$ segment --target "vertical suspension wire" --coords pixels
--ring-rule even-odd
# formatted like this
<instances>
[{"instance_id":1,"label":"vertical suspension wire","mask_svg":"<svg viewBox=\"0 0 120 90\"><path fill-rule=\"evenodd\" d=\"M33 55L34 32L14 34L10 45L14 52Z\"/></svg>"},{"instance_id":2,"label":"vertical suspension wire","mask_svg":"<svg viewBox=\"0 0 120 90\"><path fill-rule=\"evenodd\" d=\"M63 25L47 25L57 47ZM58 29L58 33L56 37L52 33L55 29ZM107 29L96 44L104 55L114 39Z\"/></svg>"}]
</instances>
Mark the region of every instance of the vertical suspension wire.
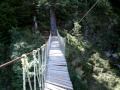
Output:
<instances>
[{"instance_id":1,"label":"vertical suspension wire","mask_svg":"<svg viewBox=\"0 0 120 90\"><path fill-rule=\"evenodd\" d=\"M36 56L37 50L33 50L33 54L34 64L34 90L36 90L36 60L37 62L36 58L37 60Z\"/></svg>"},{"instance_id":2,"label":"vertical suspension wire","mask_svg":"<svg viewBox=\"0 0 120 90\"><path fill-rule=\"evenodd\" d=\"M23 54L21 59L23 72L23 90L26 90L26 61L25 60L26 56L27 55Z\"/></svg>"},{"instance_id":3,"label":"vertical suspension wire","mask_svg":"<svg viewBox=\"0 0 120 90\"><path fill-rule=\"evenodd\" d=\"M60 45L61 48L63 53L65 54L65 38L63 38L59 33L57 29L57 34Z\"/></svg>"},{"instance_id":4,"label":"vertical suspension wire","mask_svg":"<svg viewBox=\"0 0 120 90\"><path fill-rule=\"evenodd\" d=\"M49 49L51 46L50 47L51 41L51 34L50 32L49 38L44 48L44 58L45 62L44 69L44 81L43 79L44 83L43 88L45 88L45 82L47 69L47 64L48 60L49 56L48 58L49 54Z\"/></svg>"},{"instance_id":5,"label":"vertical suspension wire","mask_svg":"<svg viewBox=\"0 0 120 90\"><path fill-rule=\"evenodd\" d=\"M62 38L64 39L64 54L65 56L65 52L66 42L66 38Z\"/></svg>"},{"instance_id":6,"label":"vertical suspension wire","mask_svg":"<svg viewBox=\"0 0 120 90\"><path fill-rule=\"evenodd\" d=\"M45 71L46 69L46 63L47 55L46 57L47 52L46 54L47 48L47 44L45 44L45 48L44 52L45 56L44 54L45 66Z\"/></svg>"},{"instance_id":7,"label":"vertical suspension wire","mask_svg":"<svg viewBox=\"0 0 120 90\"><path fill-rule=\"evenodd\" d=\"M42 61L43 57L42 56L43 56L42 51L42 46L40 51L41 55L41 75L40 74L41 78L40 76L41 80L41 90L42 90L42 77L43 65L42 67L43 63L43 59Z\"/></svg>"},{"instance_id":8,"label":"vertical suspension wire","mask_svg":"<svg viewBox=\"0 0 120 90\"><path fill-rule=\"evenodd\" d=\"M28 82L30 90L37 90L37 88L38 90L37 85L39 85L39 90L44 90L45 86L45 75L47 67L47 62L49 51L51 39L51 35L50 34L49 39L47 43L36 50L33 50L32 55L33 59L34 60L29 63L28 62L28 57L26 56L23 58L26 60L22 60L25 62L22 62L26 65L23 66L23 90L27 90L28 87L25 86L27 86L26 83L27 81L25 80L28 80ZM33 84L32 86L31 78L33 75ZM33 67L33 71L31 73L30 71L31 67Z\"/></svg>"},{"instance_id":9,"label":"vertical suspension wire","mask_svg":"<svg viewBox=\"0 0 120 90\"><path fill-rule=\"evenodd\" d=\"M39 65L38 58L38 53L37 55L38 51L37 49L36 58L35 67L35 71L36 83L36 90L37 88L37 83L39 88L39 79L38 72L39 74L38 69L39 71L38 63Z\"/></svg>"},{"instance_id":10,"label":"vertical suspension wire","mask_svg":"<svg viewBox=\"0 0 120 90\"><path fill-rule=\"evenodd\" d=\"M31 81L28 69L26 70L27 74L26 73L29 85L30 89L31 90L33 90L32 87Z\"/></svg>"},{"instance_id":11,"label":"vertical suspension wire","mask_svg":"<svg viewBox=\"0 0 120 90\"><path fill-rule=\"evenodd\" d=\"M45 70L46 68L45 67L47 66L45 65L46 63L45 59L46 61L45 56L45 51L46 45L43 45L42 50L42 90L44 89L45 76Z\"/></svg>"},{"instance_id":12,"label":"vertical suspension wire","mask_svg":"<svg viewBox=\"0 0 120 90\"><path fill-rule=\"evenodd\" d=\"M45 79L46 75L45 77L46 72L47 60L47 44L46 42L44 49L44 62L45 60L44 67L44 77L43 75L44 79L44 84L43 89L45 86Z\"/></svg>"},{"instance_id":13,"label":"vertical suspension wire","mask_svg":"<svg viewBox=\"0 0 120 90\"><path fill-rule=\"evenodd\" d=\"M26 81L28 79L28 82L29 82L30 90L32 90L32 85L31 85L30 76L29 76L28 66L29 66L28 59L27 55L24 54L22 55L23 58L21 58L21 61L22 61L22 68L23 68L23 90L26 90ZM28 78L26 79L26 78ZM27 77L26 77L27 76Z\"/></svg>"},{"instance_id":14,"label":"vertical suspension wire","mask_svg":"<svg viewBox=\"0 0 120 90\"><path fill-rule=\"evenodd\" d=\"M26 74L24 66L23 69L23 90L26 90Z\"/></svg>"},{"instance_id":15,"label":"vertical suspension wire","mask_svg":"<svg viewBox=\"0 0 120 90\"><path fill-rule=\"evenodd\" d=\"M45 76L46 70L47 58L47 42L45 46L45 52L44 50L45 56L44 54L45 60L45 64L44 69L45 67L44 72L44 86L45 84Z\"/></svg>"},{"instance_id":16,"label":"vertical suspension wire","mask_svg":"<svg viewBox=\"0 0 120 90\"><path fill-rule=\"evenodd\" d=\"M43 71L42 76L43 74L42 82L43 80L42 88L43 90L44 86L44 76L45 64L45 47L43 47L43 53L42 51L43 55Z\"/></svg>"},{"instance_id":17,"label":"vertical suspension wire","mask_svg":"<svg viewBox=\"0 0 120 90\"><path fill-rule=\"evenodd\" d=\"M38 72L37 76L39 88L41 90L40 88L41 88L40 75L41 75L40 68L41 70L41 65L40 52L40 48L38 48L37 51L38 51L37 56L38 54Z\"/></svg>"},{"instance_id":18,"label":"vertical suspension wire","mask_svg":"<svg viewBox=\"0 0 120 90\"><path fill-rule=\"evenodd\" d=\"M41 65L41 73L42 71L41 76L41 90L43 87L43 47L41 47L41 55L42 53L41 58L42 56Z\"/></svg>"},{"instance_id":19,"label":"vertical suspension wire","mask_svg":"<svg viewBox=\"0 0 120 90\"><path fill-rule=\"evenodd\" d=\"M44 86L44 76L45 72L44 74L45 70L45 44L42 49L42 90L43 90Z\"/></svg>"},{"instance_id":20,"label":"vertical suspension wire","mask_svg":"<svg viewBox=\"0 0 120 90\"><path fill-rule=\"evenodd\" d=\"M51 32L47 43L47 56L49 55L49 50L51 42ZM49 57L47 57L47 58L48 58Z\"/></svg>"}]
</instances>

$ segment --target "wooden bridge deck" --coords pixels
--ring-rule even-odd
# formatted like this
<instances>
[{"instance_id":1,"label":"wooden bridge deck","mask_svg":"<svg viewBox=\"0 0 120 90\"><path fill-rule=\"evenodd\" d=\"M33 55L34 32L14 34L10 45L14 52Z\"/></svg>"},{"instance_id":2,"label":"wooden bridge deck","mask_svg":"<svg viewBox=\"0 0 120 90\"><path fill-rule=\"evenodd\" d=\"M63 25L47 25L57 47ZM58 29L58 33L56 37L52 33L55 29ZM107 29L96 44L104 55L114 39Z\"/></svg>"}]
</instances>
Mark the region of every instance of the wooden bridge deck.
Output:
<instances>
[{"instance_id":1,"label":"wooden bridge deck","mask_svg":"<svg viewBox=\"0 0 120 90\"><path fill-rule=\"evenodd\" d=\"M47 69L45 83L45 90L73 90L71 81L69 75L67 67L67 65L64 54L62 53L59 42L57 37L53 37L55 38L52 37L51 46L50 45L49 57L47 65Z\"/></svg>"}]
</instances>

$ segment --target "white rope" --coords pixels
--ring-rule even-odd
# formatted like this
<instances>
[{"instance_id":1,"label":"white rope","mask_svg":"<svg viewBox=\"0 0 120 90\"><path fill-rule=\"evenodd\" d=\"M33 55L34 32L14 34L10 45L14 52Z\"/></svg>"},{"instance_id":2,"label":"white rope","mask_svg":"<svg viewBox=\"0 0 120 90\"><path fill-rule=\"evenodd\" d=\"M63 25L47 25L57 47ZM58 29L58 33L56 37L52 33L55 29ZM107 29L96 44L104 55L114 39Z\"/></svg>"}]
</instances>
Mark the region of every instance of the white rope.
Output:
<instances>
[{"instance_id":1,"label":"white rope","mask_svg":"<svg viewBox=\"0 0 120 90\"><path fill-rule=\"evenodd\" d=\"M21 56L24 58L21 59L22 63L23 75L23 90L26 90L26 84L25 77L26 79L25 68L25 57L27 56L23 55Z\"/></svg>"},{"instance_id":2,"label":"white rope","mask_svg":"<svg viewBox=\"0 0 120 90\"><path fill-rule=\"evenodd\" d=\"M44 69L43 65L44 61L43 62L44 56L44 48L42 48L42 69L41 67L42 71L42 83L41 87L43 88L43 79L44 81L43 76L43 70L44 72L43 68Z\"/></svg>"},{"instance_id":3,"label":"white rope","mask_svg":"<svg viewBox=\"0 0 120 90\"><path fill-rule=\"evenodd\" d=\"M26 73L27 71L27 76L30 89L31 90L32 90L32 88L30 76L28 69L27 69Z\"/></svg>"},{"instance_id":4,"label":"white rope","mask_svg":"<svg viewBox=\"0 0 120 90\"><path fill-rule=\"evenodd\" d=\"M34 90L36 90L36 64L37 60L36 56L37 50L33 50L33 54L34 66Z\"/></svg>"},{"instance_id":5,"label":"white rope","mask_svg":"<svg viewBox=\"0 0 120 90\"><path fill-rule=\"evenodd\" d=\"M51 40L51 35L50 35L47 43L42 46L36 50L33 50L32 55L33 60L29 62L28 63L28 58L25 54L21 56L24 58L21 59L22 63L23 73L23 90L29 90L26 88L30 88L30 90L37 90L39 87L39 90L44 90L45 86L45 77L47 66L47 61L49 53L49 51ZM65 44L64 40L59 34L58 32L59 43L60 41L61 46L66 46L63 44ZM33 82L31 82L32 79L31 78L33 77ZM29 87L26 86L28 86L29 84ZM32 69L33 67L33 71ZM28 85L27 84L28 81Z\"/></svg>"},{"instance_id":6,"label":"white rope","mask_svg":"<svg viewBox=\"0 0 120 90\"><path fill-rule=\"evenodd\" d=\"M22 57L24 58L21 58L23 71L23 90L26 90L26 74L27 76L30 88L30 90L32 90L32 87L29 74L28 73L28 68L29 66L28 59L27 55L23 54Z\"/></svg>"},{"instance_id":7,"label":"white rope","mask_svg":"<svg viewBox=\"0 0 120 90\"><path fill-rule=\"evenodd\" d=\"M41 82L40 77L41 71L40 73L41 69L41 65L40 52L40 48L37 49L38 53L37 52L38 56L38 63L39 61L38 68L38 72L37 77L39 88L41 88Z\"/></svg>"},{"instance_id":8,"label":"white rope","mask_svg":"<svg viewBox=\"0 0 120 90\"><path fill-rule=\"evenodd\" d=\"M46 68L49 51L51 40L51 36L50 34L48 42L36 50L33 50L32 55L33 60L29 62L28 63L28 59L27 55L23 54L21 59L23 71L23 90L28 90L27 88L30 88L30 90L37 90L39 87L39 90L44 90L45 84L45 78ZM32 79L31 78L33 77L33 82L31 82ZM33 71L32 69L33 67ZM28 85L27 84L28 81ZM38 83L38 87L37 85ZM29 85L29 87L27 86Z\"/></svg>"}]
</instances>

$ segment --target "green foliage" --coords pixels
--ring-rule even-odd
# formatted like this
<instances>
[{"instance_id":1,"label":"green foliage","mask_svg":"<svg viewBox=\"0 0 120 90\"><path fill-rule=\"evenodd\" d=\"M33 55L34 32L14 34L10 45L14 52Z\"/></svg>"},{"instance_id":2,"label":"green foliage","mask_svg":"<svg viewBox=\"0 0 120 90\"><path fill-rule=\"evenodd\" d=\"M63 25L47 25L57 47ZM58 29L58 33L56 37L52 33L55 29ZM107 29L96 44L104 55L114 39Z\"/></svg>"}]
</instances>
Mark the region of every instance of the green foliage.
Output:
<instances>
[{"instance_id":1,"label":"green foliage","mask_svg":"<svg viewBox=\"0 0 120 90\"><path fill-rule=\"evenodd\" d=\"M1 3L0 4L0 13L1 11L0 16L0 21L1 23L0 24L1 30L7 29L11 27L12 25L15 26L17 22L15 18L14 19L15 15L15 11L13 7L10 7L12 6L8 3L10 2L5 1Z\"/></svg>"},{"instance_id":2,"label":"green foliage","mask_svg":"<svg viewBox=\"0 0 120 90\"><path fill-rule=\"evenodd\" d=\"M111 69L110 64L109 66L109 61L105 58L101 56L101 52L94 47L91 47L90 43L86 43L89 45L81 44L85 41L81 41L81 43L76 39L75 38L74 36L70 36L70 34L68 34L69 36L67 40L66 51L66 56L68 63L71 79L73 83L74 90L118 90L119 88L120 79L117 72L119 71L115 69ZM83 48L84 50L81 49Z\"/></svg>"},{"instance_id":3,"label":"green foliage","mask_svg":"<svg viewBox=\"0 0 120 90\"><path fill-rule=\"evenodd\" d=\"M35 34L32 33L31 30L30 30L26 28L13 28L9 31L11 31L11 35L12 39L11 48L12 56L11 54L12 59L14 57L16 57L24 53L26 53L33 50L34 49L38 48L45 42L44 39L39 32Z\"/></svg>"},{"instance_id":4,"label":"green foliage","mask_svg":"<svg viewBox=\"0 0 120 90\"><path fill-rule=\"evenodd\" d=\"M34 33L30 32L32 31L26 28L13 28L10 30L12 35L11 50L11 57L12 59L18 57L16 56L21 56L22 54L27 53L33 50L38 48L44 43L45 43L43 38L41 37L40 33L32 34ZM14 90L21 90L22 88L22 70L20 62L15 64L14 63L12 70L13 68L13 76L15 77L12 77L12 86Z\"/></svg>"},{"instance_id":5,"label":"green foliage","mask_svg":"<svg viewBox=\"0 0 120 90\"><path fill-rule=\"evenodd\" d=\"M10 32L6 30L5 31L1 31L0 34L0 47L1 45L0 50L0 64L4 63L5 62L9 61L10 55L11 54L9 49L11 48L9 47L11 42L10 39L11 41ZM11 78L12 77L10 77L12 72L11 67L10 65L9 67L1 69L0 72L0 89L3 90L1 89L5 90L5 88L6 86L6 89L10 89L11 82L8 86L8 83ZM7 80L6 78L7 76Z\"/></svg>"},{"instance_id":6,"label":"green foliage","mask_svg":"<svg viewBox=\"0 0 120 90\"><path fill-rule=\"evenodd\" d=\"M4 44L5 42L3 43L1 43L2 48L5 50L6 47L8 47L9 52L9 56L8 55L7 55L8 57L5 56L3 56L6 55L6 54L2 53L4 54L0 56L2 57L0 58L1 62L0 62L1 64L6 62L8 62L3 60L7 59L10 56L11 59L15 59L16 57L20 56L25 53L27 53L33 50L38 48L44 43L45 43L43 38L40 33L33 34L28 28L13 28L8 32L11 33L11 37L10 41L11 41L8 46L7 46ZM13 64L9 67L11 68L2 69L0 72L0 77L3 77L1 78L0 79L0 88L1 90L5 90L8 88L4 86L7 84L8 84L9 87L13 89L11 90L21 90L22 88L22 72L21 63L19 62L14 64ZM5 79L10 79L10 82L6 83L8 82L5 82ZM4 39L6 42L6 37L5 39L3 38L1 38ZM3 57L7 57L5 58ZM5 83L3 83L4 81Z\"/></svg>"},{"instance_id":7,"label":"green foliage","mask_svg":"<svg viewBox=\"0 0 120 90\"><path fill-rule=\"evenodd\" d=\"M0 35L0 63L4 63L6 59L10 58L14 58L32 50L35 49L45 42L45 38L44 40L42 36L47 29L48 32L50 28L49 17L49 8L52 7L55 9L58 27L58 28L67 32L64 36L67 36L67 41L66 56L68 60L70 72L75 90L97 90L101 89L105 90L109 89L114 90L114 89L119 90L119 76L117 76L118 71L115 69L111 69L106 58L102 57L104 54L103 50L108 49L108 51L113 43L118 45L116 52L120 53L120 32L119 28L120 20L120 11L118 7L115 7L110 1L112 0L100 0L96 6L85 18L80 24L79 21L87 11L97 0L0 0L0 29L1 27ZM0 71L0 85L0 90L6 90L4 89L13 90L21 90L22 86L21 77L21 65L18 63L5 69ZM33 16L36 15L37 17L39 27L38 28L42 33L33 34L31 28L33 28ZM10 85L8 85L7 81L11 81ZM18 28L12 28L16 26Z\"/></svg>"}]
</instances>

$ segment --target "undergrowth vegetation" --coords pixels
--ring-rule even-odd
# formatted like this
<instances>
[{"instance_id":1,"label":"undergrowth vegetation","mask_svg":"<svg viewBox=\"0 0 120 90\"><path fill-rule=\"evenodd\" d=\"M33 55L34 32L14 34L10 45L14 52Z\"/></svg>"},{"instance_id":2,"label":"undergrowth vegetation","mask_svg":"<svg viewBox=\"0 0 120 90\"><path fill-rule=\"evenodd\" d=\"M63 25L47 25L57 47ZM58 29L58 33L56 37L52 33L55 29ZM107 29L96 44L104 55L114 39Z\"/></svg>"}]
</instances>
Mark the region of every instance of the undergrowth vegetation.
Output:
<instances>
[{"instance_id":1,"label":"undergrowth vegetation","mask_svg":"<svg viewBox=\"0 0 120 90\"><path fill-rule=\"evenodd\" d=\"M44 43L45 43L45 41L41 34L39 32L35 33L34 33L30 30L26 28L24 29L23 27L21 31L21 28L14 28L10 31L11 33L12 40L11 38L12 42L11 45L11 49L12 53L11 57L15 57L21 55L21 54L29 52L33 50L34 49L35 49L39 47Z\"/></svg>"},{"instance_id":2,"label":"undergrowth vegetation","mask_svg":"<svg viewBox=\"0 0 120 90\"><path fill-rule=\"evenodd\" d=\"M22 54L31 52L33 50L37 50L35 49L40 48L41 45L45 43L45 41L41 34L38 32L39 33L34 33L34 35L31 31L31 30L24 28L26 29L22 30L19 28L12 28L15 29L11 31L12 35L11 51L11 58L15 58L22 55ZM12 82L13 86L13 90L22 90L22 82L23 84L22 79L22 73L21 62L14 64L12 68L13 68L13 72L14 72L13 74L14 76L12 80L13 80Z\"/></svg>"},{"instance_id":3,"label":"undergrowth vegetation","mask_svg":"<svg viewBox=\"0 0 120 90\"><path fill-rule=\"evenodd\" d=\"M118 69L112 68L111 67L109 63L109 62L108 58L104 56L104 58L101 54L100 50L95 49L95 47L93 48L91 44L87 42L87 43L83 40L79 42L78 41L76 37L71 35L67 33L66 38L67 38L66 47L66 56L68 63L68 65L70 73L71 79L73 83L74 90L119 90L120 88L120 80L119 76L120 74Z\"/></svg>"},{"instance_id":4,"label":"undergrowth vegetation","mask_svg":"<svg viewBox=\"0 0 120 90\"><path fill-rule=\"evenodd\" d=\"M120 0L99 0L93 9L84 17L81 22L81 19L91 7L91 6L95 4L97 0L1 0L0 3L0 64L2 64L22 55L23 53L27 53L41 46L46 41L45 37L50 35L48 35L50 28L50 8L54 9L56 16L56 20L58 28L65 37L66 35L66 56L68 63L71 79L73 83L74 90L120 90L120 75L118 67L111 66L111 64L115 64L120 65L120 12L119 8ZM22 90L22 80L21 65L19 61L18 63L12 64L0 70L0 90ZM105 52L109 53L111 57L107 57L105 54ZM118 57L115 63L114 60ZM112 62L110 64L110 58Z\"/></svg>"},{"instance_id":5,"label":"undergrowth vegetation","mask_svg":"<svg viewBox=\"0 0 120 90\"><path fill-rule=\"evenodd\" d=\"M9 31L11 34L11 43L9 49L10 47L10 53L11 59L13 59L17 58L17 57L22 55L22 54L31 52L33 50L39 48L43 43L44 45L45 41L41 34L38 32L39 33L34 33L30 30L26 28L13 28ZM8 74L11 74L12 75L11 80L12 90L22 90L22 68L21 63L20 61L16 62L18 63L12 64L10 73ZM4 83L2 83L6 77L5 73L1 73L7 70L3 69L0 72L0 86L1 90L6 90L6 89L2 87L4 86L6 82ZM2 62L5 63L5 62L6 61ZM9 83L8 87L10 85ZM9 72L5 72L7 73Z\"/></svg>"}]
</instances>

